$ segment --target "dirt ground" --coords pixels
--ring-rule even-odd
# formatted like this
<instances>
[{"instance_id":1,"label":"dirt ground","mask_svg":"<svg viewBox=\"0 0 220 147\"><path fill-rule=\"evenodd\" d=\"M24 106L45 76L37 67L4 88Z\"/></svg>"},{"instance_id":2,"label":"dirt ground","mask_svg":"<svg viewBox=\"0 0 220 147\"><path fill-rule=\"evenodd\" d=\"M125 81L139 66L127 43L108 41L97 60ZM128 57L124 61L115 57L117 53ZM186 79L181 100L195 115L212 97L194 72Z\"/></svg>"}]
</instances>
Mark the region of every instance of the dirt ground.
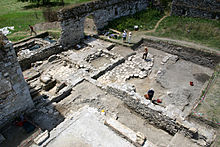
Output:
<instances>
[{"instance_id":1,"label":"dirt ground","mask_svg":"<svg viewBox=\"0 0 220 147\"><path fill-rule=\"evenodd\" d=\"M135 113L126 106L125 105L122 101L115 97L106 93L94 85L88 82L84 81L78 85L74 88L74 92L68 97L63 100L57 104L56 105L56 109L61 112L62 116L68 115L71 111L71 113L76 111L80 108L86 105L89 105L96 108L100 111L105 109L106 115L118 117L118 121L135 131L139 131L143 133L148 136L148 140L156 145L161 146L167 146L171 140L172 136L165 132L165 131L158 129L151 125L146 122L142 117Z\"/></svg>"},{"instance_id":2,"label":"dirt ground","mask_svg":"<svg viewBox=\"0 0 220 147\"><path fill-rule=\"evenodd\" d=\"M212 74L213 70L195 64L181 59L177 56L173 55L149 47L149 54L147 60L141 59L144 52L144 46L140 46L136 51L123 46L117 45L110 50L105 49L113 44L95 38L91 38L83 43L88 45L78 50L69 50L52 56L45 60L34 63L32 69L24 70L24 76L30 86L31 94L35 104L35 110L29 114L30 119L42 130L52 130L64 120L68 115L78 111L81 108L86 105L97 108L99 112L104 111L107 116L113 117L126 126L135 131L140 132L146 135L148 140L154 144L160 147L168 146L174 137L163 130L159 129L152 125L147 123L143 117L126 106L122 100L108 93L104 89L100 89L96 84L105 86L109 84L115 84L119 85L128 84L133 85L138 95L143 96L152 87L155 92L154 99L161 99L164 107L173 105L182 111L187 117L192 108L199 98L204 87L207 83L209 78ZM104 74L99 74L97 81L93 76L99 72ZM190 80L195 84L190 86ZM7 143L11 139L7 138ZM20 140L24 140L23 136Z\"/></svg>"}]
</instances>

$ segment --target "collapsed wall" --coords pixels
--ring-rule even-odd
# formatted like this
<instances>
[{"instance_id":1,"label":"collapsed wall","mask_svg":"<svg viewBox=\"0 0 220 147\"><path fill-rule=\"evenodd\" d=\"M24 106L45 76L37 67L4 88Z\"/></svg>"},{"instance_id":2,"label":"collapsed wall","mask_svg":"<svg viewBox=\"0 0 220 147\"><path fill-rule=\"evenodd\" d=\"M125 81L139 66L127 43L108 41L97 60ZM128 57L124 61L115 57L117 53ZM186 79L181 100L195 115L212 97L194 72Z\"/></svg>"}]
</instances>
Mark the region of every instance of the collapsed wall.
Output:
<instances>
[{"instance_id":1,"label":"collapsed wall","mask_svg":"<svg viewBox=\"0 0 220 147\"><path fill-rule=\"evenodd\" d=\"M172 15L183 16L198 17L212 19L220 19L220 0L173 0L172 5L171 13Z\"/></svg>"},{"instance_id":2,"label":"collapsed wall","mask_svg":"<svg viewBox=\"0 0 220 147\"><path fill-rule=\"evenodd\" d=\"M29 89L24 79L21 68L17 60L17 58L14 50L11 43L8 41L6 37L1 34L0 35L0 127L6 123L11 119L23 111L33 106L33 102L32 99L30 95Z\"/></svg>"},{"instance_id":3,"label":"collapsed wall","mask_svg":"<svg viewBox=\"0 0 220 147\"><path fill-rule=\"evenodd\" d=\"M133 14L139 11L146 9L150 0L96 0L98 1L94 1L82 4L81 5L70 8L63 9L58 13L59 21L61 21L61 26L62 30L61 35L60 42L63 46L67 47L72 46L77 43L82 39L84 38L84 23L87 16L93 16L93 19L97 29L101 29L110 21L117 18L131 14Z\"/></svg>"}]
</instances>

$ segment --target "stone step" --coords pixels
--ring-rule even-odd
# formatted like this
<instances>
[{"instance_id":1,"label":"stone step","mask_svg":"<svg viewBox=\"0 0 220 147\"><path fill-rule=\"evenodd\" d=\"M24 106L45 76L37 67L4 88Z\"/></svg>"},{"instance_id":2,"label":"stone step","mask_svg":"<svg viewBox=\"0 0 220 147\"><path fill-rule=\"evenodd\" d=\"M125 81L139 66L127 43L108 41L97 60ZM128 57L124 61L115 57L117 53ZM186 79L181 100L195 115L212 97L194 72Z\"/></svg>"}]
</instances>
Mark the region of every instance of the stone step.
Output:
<instances>
[{"instance_id":1,"label":"stone step","mask_svg":"<svg viewBox=\"0 0 220 147\"><path fill-rule=\"evenodd\" d=\"M105 121L105 125L109 126L111 128L119 134L126 138L127 140L131 142L135 145L138 146L150 147L154 147L153 143L152 143L148 141L146 141L146 137L143 133L139 132L136 132L132 130L126 126L122 124L118 121L110 117L107 117Z\"/></svg>"}]
</instances>

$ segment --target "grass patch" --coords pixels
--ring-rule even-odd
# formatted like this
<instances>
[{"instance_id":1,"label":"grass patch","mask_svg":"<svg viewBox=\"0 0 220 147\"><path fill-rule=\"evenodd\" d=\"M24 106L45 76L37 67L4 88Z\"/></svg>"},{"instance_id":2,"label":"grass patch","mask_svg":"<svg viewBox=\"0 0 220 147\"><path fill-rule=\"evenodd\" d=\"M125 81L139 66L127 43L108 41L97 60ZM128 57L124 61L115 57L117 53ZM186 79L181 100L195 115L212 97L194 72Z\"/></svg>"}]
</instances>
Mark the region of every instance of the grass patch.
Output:
<instances>
[{"instance_id":1,"label":"grass patch","mask_svg":"<svg viewBox=\"0 0 220 147\"><path fill-rule=\"evenodd\" d=\"M10 36L8 37L10 41L15 42L16 42L25 38L29 37L29 35L19 35L17 36Z\"/></svg>"},{"instance_id":2,"label":"grass patch","mask_svg":"<svg viewBox=\"0 0 220 147\"><path fill-rule=\"evenodd\" d=\"M134 31L134 26L137 25L139 26L141 30L149 30L153 29L157 22L158 21L162 18L164 14L161 14L159 11L151 9L149 9L137 13L133 15L125 16L114 20L110 22L109 22L108 26L105 27L105 29L110 28L115 29L122 32L123 30L127 29L132 31L133 29Z\"/></svg>"},{"instance_id":3,"label":"grass patch","mask_svg":"<svg viewBox=\"0 0 220 147\"><path fill-rule=\"evenodd\" d=\"M44 11L45 7L35 7L37 6L33 3L25 2L19 2L16 0L0 0L0 6L1 4L0 13L0 28L2 28L8 26L13 26L16 28L15 29L12 33L7 36L10 40L15 41L17 41L26 37L30 35L28 24L33 25L39 23L45 22L46 20L45 21L43 14L43 9ZM89 1L91 0L65 0L65 5L75 4ZM59 5L51 5L52 10L58 10L63 7ZM27 32L28 35L21 35L23 34L17 35L16 33L21 31L22 32ZM51 2L56 2L55 0L51 0Z\"/></svg>"},{"instance_id":4,"label":"grass patch","mask_svg":"<svg viewBox=\"0 0 220 147\"><path fill-rule=\"evenodd\" d=\"M12 33L20 31L28 31L29 29L28 24L33 25L37 23L44 22L44 19L41 11L36 12L32 11L31 12L27 11L28 12L22 11L21 12L17 12L13 13L5 14L0 17L0 28L7 26L14 26L15 28L15 29Z\"/></svg>"},{"instance_id":5,"label":"grass patch","mask_svg":"<svg viewBox=\"0 0 220 147\"><path fill-rule=\"evenodd\" d=\"M48 31L50 36L51 36L55 39L59 39L61 34L61 31L55 30L57 31L50 30Z\"/></svg>"},{"instance_id":6,"label":"grass patch","mask_svg":"<svg viewBox=\"0 0 220 147\"><path fill-rule=\"evenodd\" d=\"M215 77L214 83L210 87L205 99L196 109L197 112L204 114L203 117L204 117L209 120L215 123L220 123L220 101L219 97L220 93L219 88L220 90L220 66L219 64L214 73Z\"/></svg>"},{"instance_id":7,"label":"grass patch","mask_svg":"<svg viewBox=\"0 0 220 147\"><path fill-rule=\"evenodd\" d=\"M174 39L189 41L201 44L206 46L215 48L220 51L220 21L214 20L195 18L185 17L173 16L169 16L161 22L155 33L149 33L152 35L162 37L166 37Z\"/></svg>"},{"instance_id":8,"label":"grass patch","mask_svg":"<svg viewBox=\"0 0 220 147\"><path fill-rule=\"evenodd\" d=\"M220 93L219 88L220 90L220 63L216 68L214 74L216 77L215 81L214 82L211 86L207 94L205 99L196 109L197 112L201 114L203 114L202 117L215 123L220 123L220 98L219 100ZM220 146L220 130L219 128L215 130L218 132L216 133L217 135L216 139L212 146L215 147Z\"/></svg>"}]
</instances>

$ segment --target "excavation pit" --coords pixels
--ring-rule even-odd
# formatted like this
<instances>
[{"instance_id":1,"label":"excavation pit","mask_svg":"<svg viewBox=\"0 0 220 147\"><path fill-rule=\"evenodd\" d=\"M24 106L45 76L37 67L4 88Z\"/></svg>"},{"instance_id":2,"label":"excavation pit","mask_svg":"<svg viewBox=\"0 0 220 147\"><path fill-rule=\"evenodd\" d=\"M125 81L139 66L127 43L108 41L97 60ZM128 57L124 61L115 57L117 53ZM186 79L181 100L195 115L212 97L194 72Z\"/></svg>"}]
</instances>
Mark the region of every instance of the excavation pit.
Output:
<instances>
[{"instance_id":1,"label":"excavation pit","mask_svg":"<svg viewBox=\"0 0 220 147\"><path fill-rule=\"evenodd\" d=\"M145 45L142 45L134 50L124 46L117 45L94 38L89 38L83 42L87 45L79 50L70 49L53 55L31 64L32 68L23 71L25 79L29 86L32 98L36 107L36 111L32 112L32 120L44 130L48 130L52 133L58 128L62 127L62 121L70 121L69 117L83 107L87 105L96 109L98 113L105 114L106 117L110 117L129 128L135 132L140 132L146 135L148 141L158 146L168 146L171 144L178 144L178 139L184 137L177 132L179 132L188 137L193 139L197 130L203 130L198 133L199 139L195 140L197 144L210 144L214 138L214 129L207 130L202 125L187 121L187 117L192 111L192 109L198 101L202 92L208 83L209 79L212 75L213 69L184 60L180 56L167 53L151 47L148 48L149 52L146 60L143 59ZM156 105L149 100L145 99L144 94L152 87L155 92L154 99L161 99L162 103ZM55 139L58 143L60 136L55 134ZM184 142L192 143L190 139L185 138Z\"/></svg>"}]
</instances>

